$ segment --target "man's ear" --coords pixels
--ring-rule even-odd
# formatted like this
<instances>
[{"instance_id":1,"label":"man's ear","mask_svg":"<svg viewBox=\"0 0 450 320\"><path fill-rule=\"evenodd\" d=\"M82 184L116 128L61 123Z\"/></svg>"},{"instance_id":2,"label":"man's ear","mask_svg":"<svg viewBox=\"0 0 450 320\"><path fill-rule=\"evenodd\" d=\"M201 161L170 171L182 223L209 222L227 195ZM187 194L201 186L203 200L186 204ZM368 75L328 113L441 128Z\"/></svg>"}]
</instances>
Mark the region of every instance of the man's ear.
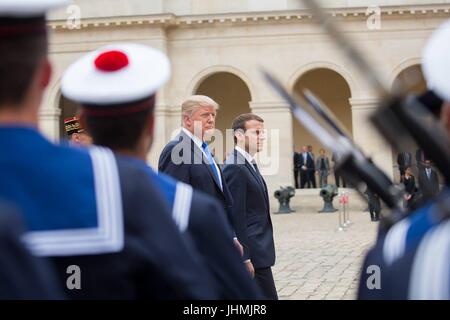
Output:
<instances>
[{"instance_id":1,"label":"man's ear","mask_svg":"<svg viewBox=\"0 0 450 320\"><path fill-rule=\"evenodd\" d=\"M189 127L187 128L191 127L191 122L189 121L191 121L189 117L186 115L182 115L182 122L184 127Z\"/></svg>"},{"instance_id":2,"label":"man's ear","mask_svg":"<svg viewBox=\"0 0 450 320\"><path fill-rule=\"evenodd\" d=\"M71 139L72 141L76 143L80 143L80 137L78 133L73 133Z\"/></svg>"},{"instance_id":3,"label":"man's ear","mask_svg":"<svg viewBox=\"0 0 450 320\"><path fill-rule=\"evenodd\" d=\"M41 64L40 69L39 84L42 89L45 89L49 84L51 79L52 71L52 67L50 62L46 57Z\"/></svg>"}]
</instances>

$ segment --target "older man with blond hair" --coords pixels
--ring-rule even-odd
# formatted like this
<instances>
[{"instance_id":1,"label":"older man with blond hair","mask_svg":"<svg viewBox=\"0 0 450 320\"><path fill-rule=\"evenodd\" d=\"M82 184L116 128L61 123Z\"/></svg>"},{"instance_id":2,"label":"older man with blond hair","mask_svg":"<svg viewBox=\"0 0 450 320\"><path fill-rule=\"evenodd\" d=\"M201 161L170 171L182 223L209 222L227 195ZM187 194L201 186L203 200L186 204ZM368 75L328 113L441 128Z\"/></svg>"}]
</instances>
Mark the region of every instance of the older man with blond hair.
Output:
<instances>
[{"instance_id":1,"label":"older man with blond hair","mask_svg":"<svg viewBox=\"0 0 450 320\"><path fill-rule=\"evenodd\" d=\"M216 116L219 108L219 104L209 97L202 95L193 95L185 100L182 104L182 128L179 134L165 146L160 156L158 165L159 171L169 175L178 180L191 185L194 189L199 190L211 196L219 201L224 207L227 214L230 225L234 228L231 208L232 206L232 197L220 168L213 156L206 141L214 133ZM235 239L236 245L241 249L237 239Z\"/></svg>"}]
</instances>

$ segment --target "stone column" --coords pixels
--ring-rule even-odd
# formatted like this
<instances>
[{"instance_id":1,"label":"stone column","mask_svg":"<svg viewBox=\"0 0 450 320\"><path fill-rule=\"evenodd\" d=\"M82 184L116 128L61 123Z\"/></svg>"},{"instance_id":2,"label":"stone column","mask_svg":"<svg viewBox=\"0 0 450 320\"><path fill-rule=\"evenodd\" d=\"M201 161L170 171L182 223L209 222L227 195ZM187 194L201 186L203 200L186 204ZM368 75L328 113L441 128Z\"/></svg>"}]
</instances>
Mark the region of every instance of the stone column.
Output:
<instances>
[{"instance_id":1,"label":"stone column","mask_svg":"<svg viewBox=\"0 0 450 320\"><path fill-rule=\"evenodd\" d=\"M260 163L261 171L265 178L269 191L269 196L273 197L273 192L281 186L294 186L293 171L293 148L292 117L288 106L284 102L276 101L274 102L250 102L250 107L252 112L262 117L267 131L267 142L263 151L259 156L258 162Z\"/></svg>"},{"instance_id":2,"label":"stone column","mask_svg":"<svg viewBox=\"0 0 450 320\"><path fill-rule=\"evenodd\" d=\"M392 179L394 175L393 168L392 148L384 140L373 126L368 117L374 112L378 105L379 100L372 98L350 98L349 101L352 108L352 116L353 136L355 143L359 145L367 155L372 157L373 161Z\"/></svg>"}]
</instances>

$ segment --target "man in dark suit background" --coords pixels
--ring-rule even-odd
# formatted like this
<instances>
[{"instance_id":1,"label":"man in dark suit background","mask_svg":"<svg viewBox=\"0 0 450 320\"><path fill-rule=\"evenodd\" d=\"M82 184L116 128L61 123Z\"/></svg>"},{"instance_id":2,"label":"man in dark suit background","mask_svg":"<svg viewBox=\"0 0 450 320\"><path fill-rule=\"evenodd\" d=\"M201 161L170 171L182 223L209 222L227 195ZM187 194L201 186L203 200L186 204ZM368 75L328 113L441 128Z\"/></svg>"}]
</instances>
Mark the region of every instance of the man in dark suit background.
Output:
<instances>
[{"instance_id":1,"label":"man in dark suit background","mask_svg":"<svg viewBox=\"0 0 450 320\"><path fill-rule=\"evenodd\" d=\"M312 160L312 167L308 168L309 184L313 187L311 188L316 188L316 179L315 175L316 171L315 162L315 156L313 152L313 148L312 145L308 145L307 147L308 153L310 156Z\"/></svg>"},{"instance_id":2,"label":"man in dark suit background","mask_svg":"<svg viewBox=\"0 0 450 320\"><path fill-rule=\"evenodd\" d=\"M206 96L200 95L194 95L185 100L182 105L182 128L180 133L172 140L167 144L160 155L158 167L159 171L171 176L175 179L190 185L195 189L202 191L216 199L222 204L227 214L228 220L233 229L235 228L231 210L233 201L231 194L223 176L221 169L216 162L206 141L211 137L215 129L215 120L219 106L214 100ZM235 237L235 245L242 251L242 247Z\"/></svg>"},{"instance_id":3,"label":"man in dark suit background","mask_svg":"<svg viewBox=\"0 0 450 320\"><path fill-rule=\"evenodd\" d=\"M235 151L227 158L224 168L224 175L232 193L234 201L233 206L233 216L236 220L235 224L237 237L244 247L244 257L247 267L252 274L266 299L278 299L275 285L271 268L275 262L275 251L268 193L266 184L254 159L254 155L262 149L265 134L263 119L254 114L249 113L238 116L233 122L232 127L234 131Z\"/></svg>"},{"instance_id":4,"label":"man in dark suit background","mask_svg":"<svg viewBox=\"0 0 450 320\"><path fill-rule=\"evenodd\" d=\"M426 201L432 199L436 196L439 191L439 184L438 177L436 171L431 168L431 160L424 160L424 167L419 173L419 189L422 195L422 200Z\"/></svg>"},{"instance_id":5,"label":"man in dark suit background","mask_svg":"<svg viewBox=\"0 0 450 320\"><path fill-rule=\"evenodd\" d=\"M411 153L407 152L400 152L398 155L397 159L397 163L399 168L400 176L400 183L401 181L402 183L405 172L405 170L407 167L411 167L412 163L412 158Z\"/></svg>"},{"instance_id":6,"label":"man in dark suit background","mask_svg":"<svg viewBox=\"0 0 450 320\"><path fill-rule=\"evenodd\" d=\"M297 190L300 186L299 179L299 175L301 170L300 161L300 153L295 151L295 148L294 151L293 161L294 173L295 187Z\"/></svg>"},{"instance_id":7,"label":"man in dark suit background","mask_svg":"<svg viewBox=\"0 0 450 320\"><path fill-rule=\"evenodd\" d=\"M310 178L310 174L312 170L314 175L314 161L309 151L308 153L308 148L305 146L302 147L302 152L299 157L300 172L300 176L301 188L303 189L307 183L308 188L312 188L312 181Z\"/></svg>"}]
</instances>

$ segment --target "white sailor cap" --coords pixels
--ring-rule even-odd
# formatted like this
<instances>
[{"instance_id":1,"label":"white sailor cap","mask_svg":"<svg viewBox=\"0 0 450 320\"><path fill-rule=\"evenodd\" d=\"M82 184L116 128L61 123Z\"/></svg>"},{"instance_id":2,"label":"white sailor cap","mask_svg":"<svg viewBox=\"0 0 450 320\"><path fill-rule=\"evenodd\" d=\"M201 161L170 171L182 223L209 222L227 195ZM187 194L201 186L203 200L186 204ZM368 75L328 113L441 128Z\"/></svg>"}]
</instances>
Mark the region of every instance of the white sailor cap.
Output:
<instances>
[{"instance_id":1,"label":"white sailor cap","mask_svg":"<svg viewBox=\"0 0 450 320\"><path fill-rule=\"evenodd\" d=\"M84 107L95 106L99 114L108 114L112 107L119 105L130 104L154 96L158 89L162 87L170 77L170 63L166 55L159 51L148 46L139 44L125 43L121 44L114 44L103 47L82 57L71 65L63 75L61 86L62 93L66 98L81 103ZM129 105L129 112L133 109Z\"/></svg>"},{"instance_id":2,"label":"white sailor cap","mask_svg":"<svg viewBox=\"0 0 450 320\"><path fill-rule=\"evenodd\" d=\"M428 88L434 91L439 96L445 100L450 102L450 58L449 60L450 52L450 20L440 26L432 35L425 47L422 58L422 67Z\"/></svg>"},{"instance_id":3,"label":"white sailor cap","mask_svg":"<svg viewBox=\"0 0 450 320\"><path fill-rule=\"evenodd\" d=\"M66 5L72 2L71 0L0 0L0 17L23 18L41 16L45 16L46 12L52 9Z\"/></svg>"}]
</instances>

